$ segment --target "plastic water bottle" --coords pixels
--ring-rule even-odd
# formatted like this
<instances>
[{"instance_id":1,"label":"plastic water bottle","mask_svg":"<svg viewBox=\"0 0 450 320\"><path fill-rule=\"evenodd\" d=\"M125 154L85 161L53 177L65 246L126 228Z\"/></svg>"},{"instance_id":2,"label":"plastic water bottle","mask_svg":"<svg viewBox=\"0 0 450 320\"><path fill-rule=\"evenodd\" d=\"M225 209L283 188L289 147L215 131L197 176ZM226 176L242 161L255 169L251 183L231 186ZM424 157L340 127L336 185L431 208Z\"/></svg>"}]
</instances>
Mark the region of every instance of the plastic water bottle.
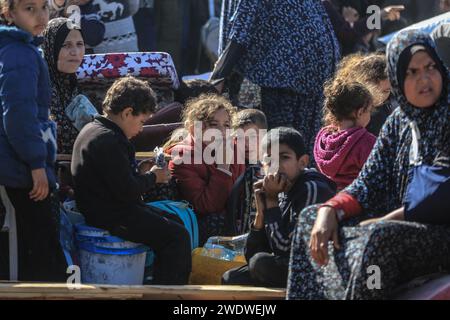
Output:
<instances>
[{"instance_id":1,"label":"plastic water bottle","mask_svg":"<svg viewBox=\"0 0 450 320\"><path fill-rule=\"evenodd\" d=\"M231 240L231 244L233 248L237 255L244 255L245 248L248 235L248 233L242 235L233 237Z\"/></svg>"},{"instance_id":2,"label":"plastic water bottle","mask_svg":"<svg viewBox=\"0 0 450 320\"><path fill-rule=\"evenodd\" d=\"M204 248L203 249L202 255L211 257L217 259L228 261L233 261L236 255L232 250L228 249L221 245L213 244L205 244Z\"/></svg>"},{"instance_id":3,"label":"plastic water bottle","mask_svg":"<svg viewBox=\"0 0 450 320\"><path fill-rule=\"evenodd\" d=\"M234 237L219 237L221 236L210 237L203 247L202 255L211 257L222 260L231 261L235 260L236 256L244 255L246 241L248 234L238 236Z\"/></svg>"},{"instance_id":4,"label":"plastic water bottle","mask_svg":"<svg viewBox=\"0 0 450 320\"><path fill-rule=\"evenodd\" d=\"M164 153L163 148L157 147L154 149L155 157L155 163L158 167L163 168L164 168L166 164L165 157Z\"/></svg>"}]
</instances>

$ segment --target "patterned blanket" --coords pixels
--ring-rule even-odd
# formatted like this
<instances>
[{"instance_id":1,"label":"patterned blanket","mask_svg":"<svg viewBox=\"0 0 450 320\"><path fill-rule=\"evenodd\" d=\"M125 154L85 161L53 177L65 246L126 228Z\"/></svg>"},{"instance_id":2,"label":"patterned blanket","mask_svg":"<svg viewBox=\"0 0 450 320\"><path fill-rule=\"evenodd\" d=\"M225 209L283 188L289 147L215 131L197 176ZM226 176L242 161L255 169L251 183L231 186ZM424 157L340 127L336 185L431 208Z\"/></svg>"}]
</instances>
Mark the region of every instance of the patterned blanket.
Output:
<instances>
[{"instance_id":1,"label":"patterned blanket","mask_svg":"<svg viewBox=\"0 0 450 320\"><path fill-rule=\"evenodd\" d=\"M155 91L158 97L159 106L162 107L169 103L173 102L173 89L177 89L179 85L179 81L175 66L169 53L155 52L142 52L140 53L121 53L101 54L85 55L83 62L77 72L77 77L81 91L88 95L94 105L100 105L107 90L116 79L129 75L131 75L148 82Z\"/></svg>"}]
</instances>

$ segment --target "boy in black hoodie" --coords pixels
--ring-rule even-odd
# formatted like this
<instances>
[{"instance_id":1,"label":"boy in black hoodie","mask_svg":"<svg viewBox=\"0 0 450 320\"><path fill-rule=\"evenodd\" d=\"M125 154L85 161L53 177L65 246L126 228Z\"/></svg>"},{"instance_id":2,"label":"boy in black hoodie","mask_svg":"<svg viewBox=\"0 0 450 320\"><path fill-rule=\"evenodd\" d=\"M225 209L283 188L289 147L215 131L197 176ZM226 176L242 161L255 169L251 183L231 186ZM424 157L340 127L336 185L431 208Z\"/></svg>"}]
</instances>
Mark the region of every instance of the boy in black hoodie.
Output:
<instances>
[{"instance_id":1,"label":"boy in black hoodie","mask_svg":"<svg viewBox=\"0 0 450 320\"><path fill-rule=\"evenodd\" d=\"M248 265L227 271L222 278L222 283L230 285L246 285L276 287L286 287L292 236L299 215L302 209L313 204L325 202L336 193L336 185L323 175L312 169L306 169L309 159L303 139L299 132L291 128L280 127L272 130L266 135L261 146L264 153L263 165L267 175L254 185L257 208L256 217L246 243L245 254ZM273 155L271 151L277 152L275 144L278 140L278 153ZM273 161L278 157L278 165Z\"/></svg>"},{"instance_id":2,"label":"boy in black hoodie","mask_svg":"<svg viewBox=\"0 0 450 320\"><path fill-rule=\"evenodd\" d=\"M71 167L73 178L77 206L89 225L108 230L111 234L133 242L145 244L153 250L156 256L154 267L154 284L175 285L183 285L187 283L191 269L191 259L190 236L184 226L167 214L148 207L142 200L142 194L153 188L156 183L167 183L169 176L167 168L152 167L148 172L140 172L135 159L135 150L129 140L141 131L144 123L154 111L156 103L155 94L145 82L132 77L126 77L116 81L108 91L103 104L104 116L98 116L81 130L74 144Z\"/></svg>"}]
</instances>

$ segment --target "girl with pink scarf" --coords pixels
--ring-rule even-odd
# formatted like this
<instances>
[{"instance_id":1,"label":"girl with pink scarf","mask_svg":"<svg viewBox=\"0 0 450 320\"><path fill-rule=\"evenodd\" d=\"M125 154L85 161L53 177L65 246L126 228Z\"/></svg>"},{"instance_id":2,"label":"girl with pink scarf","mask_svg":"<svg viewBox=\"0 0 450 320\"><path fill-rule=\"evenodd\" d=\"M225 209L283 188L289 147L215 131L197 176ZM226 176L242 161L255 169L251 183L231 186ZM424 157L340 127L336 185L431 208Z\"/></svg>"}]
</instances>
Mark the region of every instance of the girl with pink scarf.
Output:
<instances>
[{"instance_id":1,"label":"girl with pink scarf","mask_svg":"<svg viewBox=\"0 0 450 320\"><path fill-rule=\"evenodd\" d=\"M314 148L314 155L318 170L335 182L340 190L349 185L358 175L362 167L366 161L377 138L365 129L370 120L370 116L373 105L373 98L368 89L358 82L347 82L337 79L325 85L325 122L326 126L320 130L316 138Z\"/></svg>"}]
</instances>

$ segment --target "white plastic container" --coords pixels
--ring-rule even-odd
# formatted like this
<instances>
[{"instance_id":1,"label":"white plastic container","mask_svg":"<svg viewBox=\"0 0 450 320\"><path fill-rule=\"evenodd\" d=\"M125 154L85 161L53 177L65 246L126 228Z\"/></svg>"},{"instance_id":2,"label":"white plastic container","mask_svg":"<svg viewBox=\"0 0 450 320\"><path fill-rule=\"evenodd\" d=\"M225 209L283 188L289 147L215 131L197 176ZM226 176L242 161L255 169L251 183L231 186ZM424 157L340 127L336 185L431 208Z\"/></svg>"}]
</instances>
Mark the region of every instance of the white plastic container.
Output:
<instances>
[{"instance_id":1,"label":"white plastic container","mask_svg":"<svg viewBox=\"0 0 450 320\"><path fill-rule=\"evenodd\" d=\"M95 228L85 226L81 227L77 226L77 242L79 253L79 258L81 273L81 279L83 283L100 284L127 285L142 285L144 280L144 272L146 259L146 255L148 248L142 245L134 243L112 236L102 233L100 229L96 233Z\"/></svg>"}]
</instances>

